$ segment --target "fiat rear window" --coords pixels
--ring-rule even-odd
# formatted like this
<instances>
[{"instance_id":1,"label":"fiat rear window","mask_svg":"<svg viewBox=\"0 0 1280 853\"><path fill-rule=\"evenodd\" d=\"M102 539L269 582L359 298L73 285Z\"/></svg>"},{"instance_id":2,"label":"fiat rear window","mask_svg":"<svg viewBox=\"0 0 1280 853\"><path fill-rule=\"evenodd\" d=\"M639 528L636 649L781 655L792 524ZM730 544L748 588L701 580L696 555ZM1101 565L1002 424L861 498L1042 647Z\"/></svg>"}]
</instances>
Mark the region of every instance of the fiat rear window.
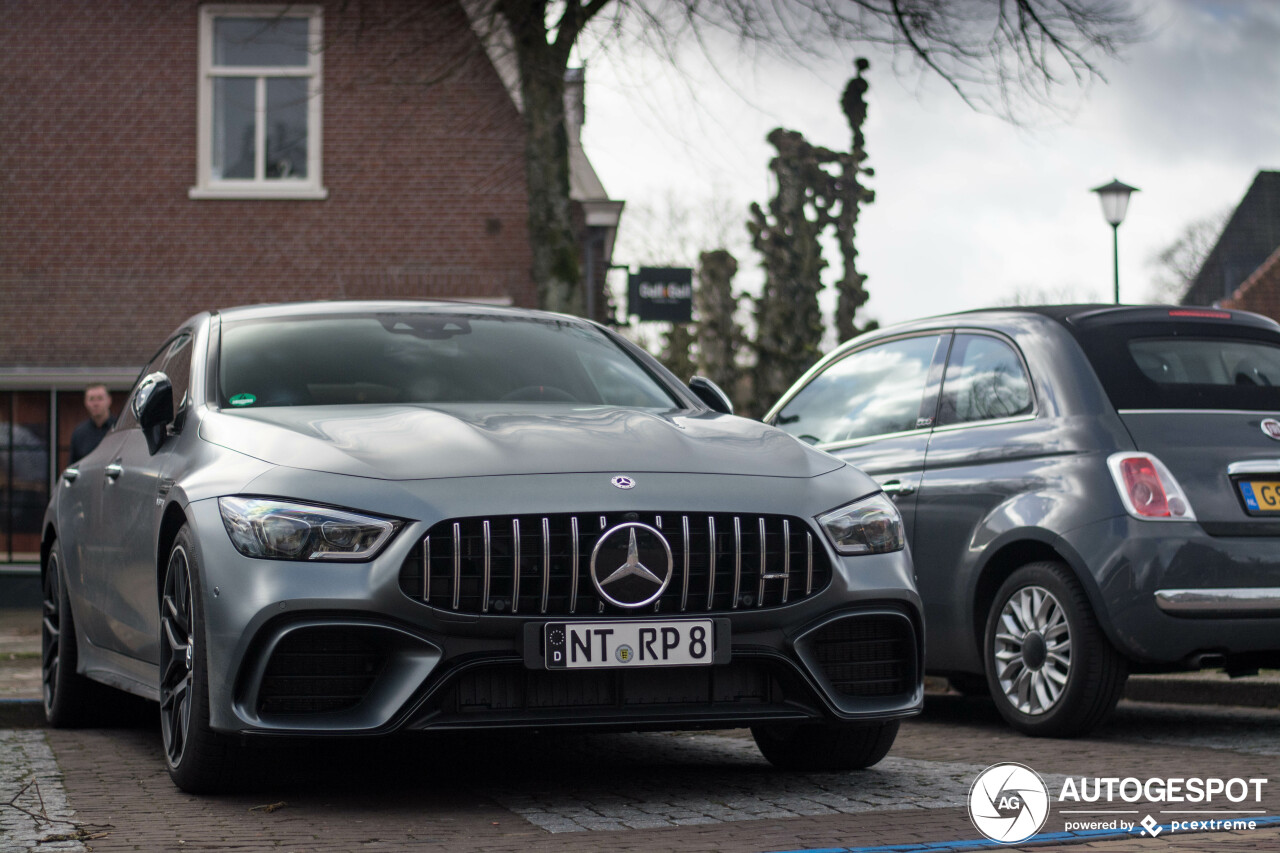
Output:
<instances>
[{"instance_id":1,"label":"fiat rear window","mask_svg":"<svg viewBox=\"0 0 1280 853\"><path fill-rule=\"evenodd\" d=\"M1223 334L1204 335L1202 330L1184 330L1173 324L1162 330L1147 327L1106 326L1081 336L1081 343L1116 409L1280 410L1280 341L1250 330L1254 336Z\"/></svg>"}]
</instances>

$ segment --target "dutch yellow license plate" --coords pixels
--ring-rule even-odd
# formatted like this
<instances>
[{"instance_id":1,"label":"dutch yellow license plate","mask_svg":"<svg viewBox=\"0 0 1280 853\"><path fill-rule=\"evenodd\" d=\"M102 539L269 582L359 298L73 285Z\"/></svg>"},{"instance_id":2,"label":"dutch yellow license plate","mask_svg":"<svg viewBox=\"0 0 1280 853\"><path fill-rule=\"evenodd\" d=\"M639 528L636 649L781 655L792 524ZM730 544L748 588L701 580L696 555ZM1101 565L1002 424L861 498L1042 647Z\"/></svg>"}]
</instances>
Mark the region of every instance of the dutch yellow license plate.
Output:
<instances>
[{"instance_id":1,"label":"dutch yellow license plate","mask_svg":"<svg viewBox=\"0 0 1280 853\"><path fill-rule=\"evenodd\" d=\"M1280 481L1240 481L1238 484L1248 510L1252 512L1280 512Z\"/></svg>"}]
</instances>

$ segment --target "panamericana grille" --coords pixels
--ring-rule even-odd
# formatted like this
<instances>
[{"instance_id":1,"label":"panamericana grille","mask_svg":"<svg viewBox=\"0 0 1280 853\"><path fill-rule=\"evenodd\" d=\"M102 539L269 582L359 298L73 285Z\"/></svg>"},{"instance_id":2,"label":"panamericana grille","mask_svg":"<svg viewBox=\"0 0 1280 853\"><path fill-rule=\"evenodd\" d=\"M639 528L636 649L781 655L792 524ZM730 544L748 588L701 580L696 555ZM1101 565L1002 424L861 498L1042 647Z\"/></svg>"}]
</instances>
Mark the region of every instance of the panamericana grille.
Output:
<instances>
[{"instance_id":1,"label":"panamericana grille","mask_svg":"<svg viewBox=\"0 0 1280 853\"><path fill-rule=\"evenodd\" d=\"M915 682L915 639L910 622L901 616L886 614L868 614L852 616L835 621L818 630L811 640L813 652L817 663L835 690L844 695L854 697L890 696L911 692Z\"/></svg>"},{"instance_id":2,"label":"panamericana grille","mask_svg":"<svg viewBox=\"0 0 1280 853\"><path fill-rule=\"evenodd\" d=\"M717 612L776 606L805 599L823 590L831 580L831 567L825 552L805 522L793 516L630 512L626 513L529 515L455 519L436 523L402 566L399 583L404 594L435 608L468 614L568 616L607 613L639 613ZM673 560L672 579L659 600L638 610L626 610L603 601L590 579L590 559L602 533L627 522L639 522L659 530L669 543Z\"/></svg>"},{"instance_id":3,"label":"panamericana grille","mask_svg":"<svg viewBox=\"0 0 1280 853\"><path fill-rule=\"evenodd\" d=\"M359 704L371 688L386 660L385 650L370 630L341 626L300 628L285 635L272 652L259 690L258 709L263 715L328 713L348 710Z\"/></svg>"}]
</instances>

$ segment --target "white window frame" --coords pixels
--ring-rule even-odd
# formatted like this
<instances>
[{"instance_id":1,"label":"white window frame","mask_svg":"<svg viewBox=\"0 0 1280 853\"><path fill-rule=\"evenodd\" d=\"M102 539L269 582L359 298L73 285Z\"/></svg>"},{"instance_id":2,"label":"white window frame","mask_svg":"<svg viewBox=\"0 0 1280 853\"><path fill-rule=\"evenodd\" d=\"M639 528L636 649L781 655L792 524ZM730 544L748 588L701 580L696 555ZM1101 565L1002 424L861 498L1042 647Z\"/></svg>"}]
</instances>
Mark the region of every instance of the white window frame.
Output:
<instances>
[{"instance_id":1,"label":"white window frame","mask_svg":"<svg viewBox=\"0 0 1280 853\"><path fill-rule=\"evenodd\" d=\"M210 5L200 7L197 143L197 183L187 193L191 199L281 199L318 200L327 198L321 175L322 100L321 96L322 62L322 11L319 5ZM256 124L256 174L264 174L265 140L265 80L269 77L304 77L308 79L307 174L306 179L214 179L212 175L213 143L213 88L216 77L255 77L258 82L258 112ZM309 21L309 60L306 69L261 68L240 66L220 68L214 66L214 21L224 17L251 17L272 18L280 17L305 18Z\"/></svg>"}]
</instances>

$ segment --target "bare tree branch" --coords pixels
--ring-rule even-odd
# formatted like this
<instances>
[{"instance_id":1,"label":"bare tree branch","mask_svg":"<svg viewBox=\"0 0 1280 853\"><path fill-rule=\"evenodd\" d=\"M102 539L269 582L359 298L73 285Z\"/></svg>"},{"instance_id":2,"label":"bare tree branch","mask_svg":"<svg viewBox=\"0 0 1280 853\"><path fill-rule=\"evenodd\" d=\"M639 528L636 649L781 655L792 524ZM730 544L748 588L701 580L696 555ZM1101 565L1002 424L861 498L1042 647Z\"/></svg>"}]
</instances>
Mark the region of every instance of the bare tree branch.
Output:
<instances>
[{"instance_id":1,"label":"bare tree branch","mask_svg":"<svg viewBox=\"0 0 1280 853\"><path fill-rule=\"evenodd\" d=\"M794 62L818 59L853 48L879 44L942 79L971 108L995 113L1016 124L1024 104L1052 105L1057 92L1070 80L1078 86L1102 77L1102 62L1144 35L1137 18L1118 0L582 0L488 0L510 38L519 72L523 113L530 140L526 148L526 171L530 192L529 226L534 255L533 273L542 307L578 313L583 305L568 197L567 146L563 137L563 80L573 51L586 37L606 49L647 49L677 67L682 45L694 43L718 70L716 34L729 35L740 48L772 52Z\"/></svg>"},{"instance_id":2,"label":"bare tree branch","mask_svg":"<svg viewBox=\"0 0 1280 853\"><path fill-rule=\"evenodd\" d=\"M1218 240L1234 209L1229 207L1188 223L1173 241L1148 259L1147 266L1155 271L1148 297L1154 301L1176 304L1184 297Z\"/></svg>"}]
</instances>

